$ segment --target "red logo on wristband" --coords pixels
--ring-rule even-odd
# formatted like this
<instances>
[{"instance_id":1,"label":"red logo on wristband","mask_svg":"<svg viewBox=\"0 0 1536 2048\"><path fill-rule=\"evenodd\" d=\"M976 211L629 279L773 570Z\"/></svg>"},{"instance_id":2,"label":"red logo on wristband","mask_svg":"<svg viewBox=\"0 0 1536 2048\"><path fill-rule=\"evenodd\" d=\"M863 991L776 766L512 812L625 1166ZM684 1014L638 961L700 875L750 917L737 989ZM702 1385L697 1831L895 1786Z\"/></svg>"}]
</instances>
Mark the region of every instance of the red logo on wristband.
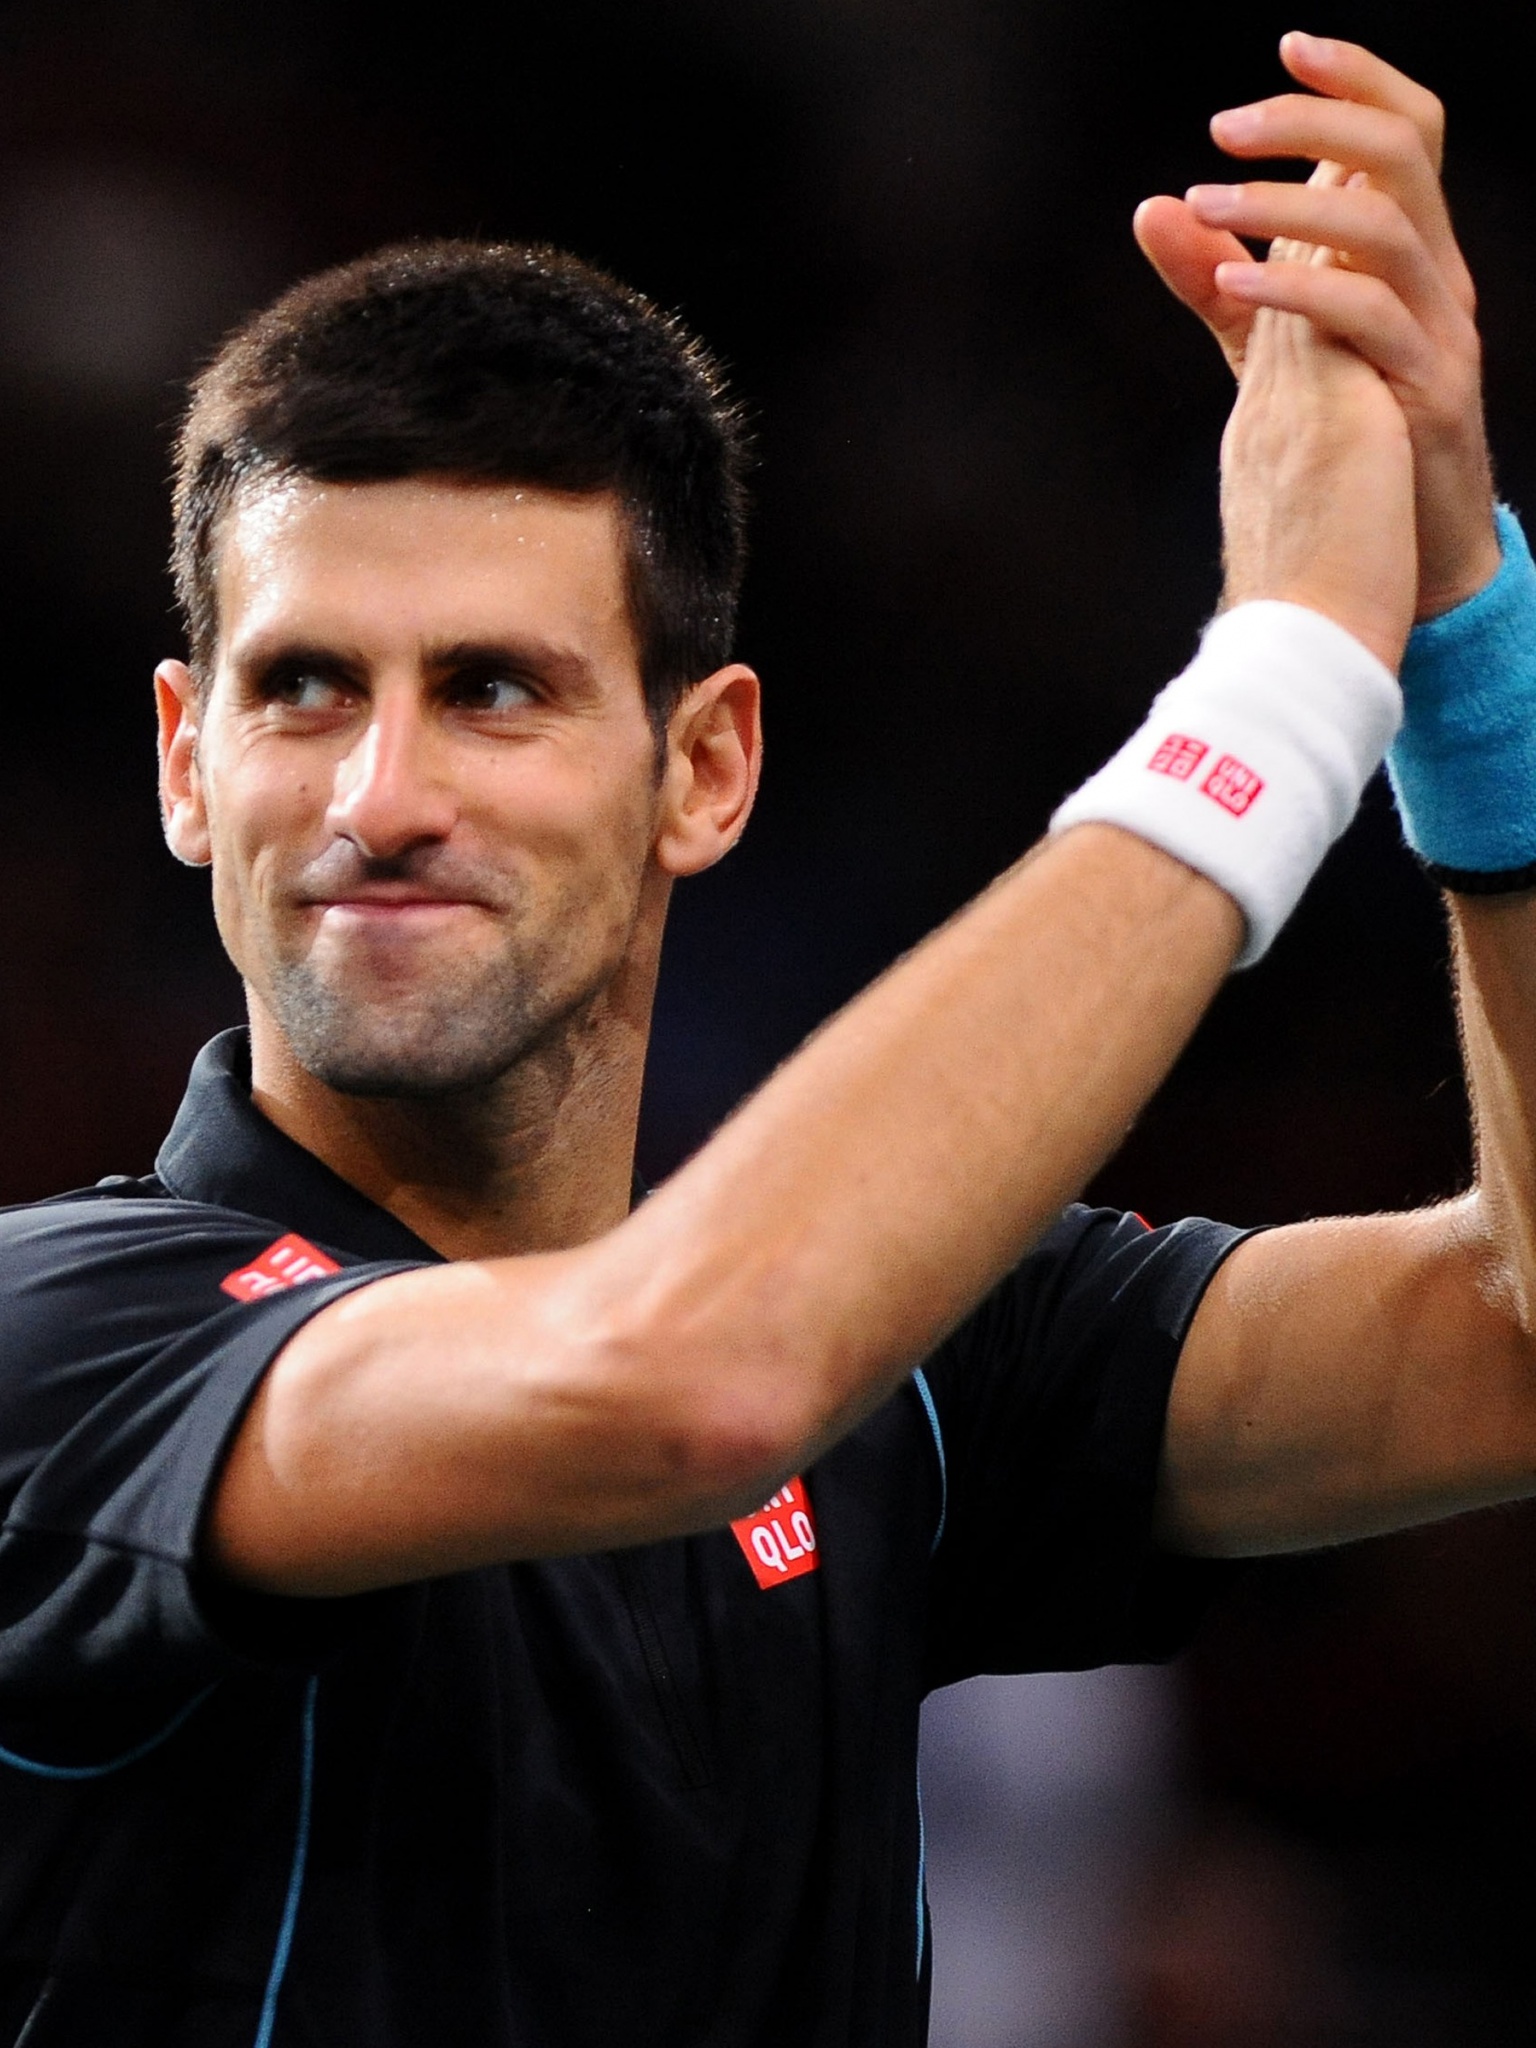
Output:
<instances>
[{"instance_id":1,"label":"red logo on wristband","mask_svg":"<svg viewBox=\"0 0 1536 2048\"><path fill-rule=\"evenodd\" d=\"M1173 732L1162 741L1148 764L1150 770L1180 781L1189 780L1208 752L1208 746L1200 740Z\"/></svg>"},{"instance_id":2,"label":"red logo on wristband","mask_svg":"<svg viewBox=\"0 0 1536 2048\"><path fill-rule=\"evenodd\" d=\"M768 1589L819 1569L816 1533L809 1500L802 1479L795 1477L784 1484L760 1510L731 1524L731 1528L760 1588Z\"/></svg>"},{"instance_id":3,"label":"red logo on wristband","mask_svg":"<svg viewBox=\"0 0 1536 2048\"><path fill-rule=\"evenodd\" d=\"M1263 780L1253 771L1230 755L1223 755L1201 785L1202 791L1234 816L1242 816L1249 810L1265 786Z\"/></svg>"}]
</instances>

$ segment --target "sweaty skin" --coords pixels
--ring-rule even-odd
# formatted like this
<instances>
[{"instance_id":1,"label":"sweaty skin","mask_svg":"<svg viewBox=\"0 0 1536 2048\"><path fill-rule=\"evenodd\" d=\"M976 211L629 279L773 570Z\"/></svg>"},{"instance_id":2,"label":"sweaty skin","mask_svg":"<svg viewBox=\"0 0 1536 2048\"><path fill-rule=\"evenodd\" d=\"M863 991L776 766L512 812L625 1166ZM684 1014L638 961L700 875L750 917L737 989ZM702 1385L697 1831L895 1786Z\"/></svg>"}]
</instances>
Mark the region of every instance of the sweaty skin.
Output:
<instances>
[{"instance_id":1,"label":"sweaty skin","mask_svg":"<svg viewBox=\"0 0 1536 2048\"><path fill-rule=\"evenodd\" d=\"M164 791L173 845L214 862L216 893L253 990L263 1106L460 1264L377 1282L318 1314L278 1357L235 1443L210 1522L211 1557L235 1578L283 1592L339 1592L500 1559L640 1541L713 1525L756 1504L888 1394L1082 1185L1164 1074L1235 955L1239 915L1215 885L1117 829L1085 825L1040 848L830 1024L638 1213L618 1216L662 906L671 877L708 865L740 831L756 770L755 682L735 668L700 682L674 714L645 834L629 796L641 715L611 667L600 714L547 689L528 723L482 729L444 652L465 639L454 530L484 514L445 491L441 541L393 556L409 605L337 534L408 530L415 486L349 486L283 543L349 679L313 728L230 696L264 576L229 579L218 675L204 714L183 672L163 669ZM1160 1517L1168 1540L1211 1553L1316 1543L1530 1491L1536 1484L1536 1342L1533 1338L1536 913L1523 901L1461 908L1457 958L1480 1143L1478 1188L1445 1209L1277 1230L1238 1249L1208 1292L1180 1359L1167 1435ZM1333 249L1341 192L1381 194L1380 230L1349 215L1349 263L1288 253L1231 293L1232 238L1171 199L1142 212L1143 243L1233 349L1243 385L1223 455L1230 594L1312 604L1395 664L1416 608L1479 585L1489 518L1473 334L1421 280L1450 267L1425 95L1361 51L1287 40L1287 63L1334 98L1265 102L1238 139L1247 154L1328 152L1335 169L1285 198L1284 232ZM587 875L601 911L576 921L577 957L517 982L522 1016L550 1015L571 1078L553 1080L538 1037L500 1079L434 1095L352 1096L299 1061L289 976L336 1005L360 1044L396 1046L389 1015L429 1016L447 931L462 930L480 961L535 960L568 889L567 863ZM424 932L381 948L350 909L324 941L295 877L352 871L381 851L354 805L375 790L428 873L495 873L506 894L425 914ZM593 651L613 613L586 614L604 579L583 547L531 581L505 546L474 577L476 642L528 638ZM582 1065L582 1030L622 1057ZM592 800L590 852L575 793ZM629 851L628 878L598 871Z\"/></svg>"},{"instance_id":2,"label":"sweaty skin","mask_svg":"<svg viewBox=\"0 0 1536 2048\"><path fill-rule=\"evenodd\" d=\"M635 1115L661 932L671 880L700 858L688 834L703 819L707 858L725 850L744 824L756 776L756 679L729 668L694 696L688 742L659 778L624 585L620 514L611 498L414 480L381 486L280 485L243 502L228 524L219 560L220 654L206 702L181 664L163 664L159 680L169 751L168 829L184 858L212 862L219 929L249 992L256 1103L275 1122L451 1257L573 1243L621 1220L629 1205ZM687 812L682 831L661 831L664 808Z\"/></svg>"}]
</instances>

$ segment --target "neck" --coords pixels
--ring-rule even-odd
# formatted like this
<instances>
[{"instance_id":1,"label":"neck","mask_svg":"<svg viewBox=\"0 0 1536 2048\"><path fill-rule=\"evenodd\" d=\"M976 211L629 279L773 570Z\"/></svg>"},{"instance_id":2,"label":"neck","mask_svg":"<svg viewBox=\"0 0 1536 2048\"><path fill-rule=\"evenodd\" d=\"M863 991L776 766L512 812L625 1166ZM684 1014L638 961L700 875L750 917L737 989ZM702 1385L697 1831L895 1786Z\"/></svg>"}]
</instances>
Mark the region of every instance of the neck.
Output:
<instances>
[{"instance_id":1,"label":"neck","mask_svg":"<svg viewBox=\"0 0 1536 2048\"><path fill-rule=\"evenodd\" d=\"M461 1260L551 1250L587 1241L621 1222L631 1205L634 1147L655 969L626 964L606 987L493 1083L427 1098L370 1098L340 1094L300 1067L270 1012L250 991L254 1104L274 1124L445 1257Z\"/></svg>"}]
</instances>

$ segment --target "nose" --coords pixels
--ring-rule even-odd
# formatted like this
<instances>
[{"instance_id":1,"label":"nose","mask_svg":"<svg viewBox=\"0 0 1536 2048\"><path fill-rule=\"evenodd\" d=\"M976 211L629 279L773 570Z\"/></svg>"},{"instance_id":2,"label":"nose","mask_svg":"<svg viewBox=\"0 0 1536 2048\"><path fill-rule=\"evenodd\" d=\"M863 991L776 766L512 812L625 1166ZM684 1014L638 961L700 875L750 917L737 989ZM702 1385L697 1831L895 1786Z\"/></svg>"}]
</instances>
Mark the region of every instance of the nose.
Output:
<instances>
[{"instance_id":1,"label":"nose","mask_svg":"<svg viewBox=\"0 0 1536 2048\"><path fill-rule=\"evenodd\" d=\"M378 691L366 725L336 769L327 820L332 830L355 845L365 858L380 861L396 860L418 847L445 840L453 829L458 809L441 735L436 732L428 710L411 689Z\"/></svg>"}]
</instances>

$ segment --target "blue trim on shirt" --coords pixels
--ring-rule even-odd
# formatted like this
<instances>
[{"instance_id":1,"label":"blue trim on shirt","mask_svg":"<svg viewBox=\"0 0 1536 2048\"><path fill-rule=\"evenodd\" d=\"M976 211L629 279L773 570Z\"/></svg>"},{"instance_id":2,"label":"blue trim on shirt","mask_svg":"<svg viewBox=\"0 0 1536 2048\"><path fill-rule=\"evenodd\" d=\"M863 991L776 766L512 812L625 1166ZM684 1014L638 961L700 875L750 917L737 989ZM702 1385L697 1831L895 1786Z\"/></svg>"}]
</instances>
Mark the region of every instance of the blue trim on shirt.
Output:
<instances>
[{"instance_id":1,"label":"blue trim on shirt","mask_svg":"<svg viewBox=\"0 0 1536 2048\"><path fill-rule=\"evenodd\" d=\"M923 1407L932 1433L939 1472L941 1495L940 1513L930 1548L930 1555L936 1552L944 1532L947 1515L947 1464L942 1431L935 1401L924 1372L919 1368L913 1375L913 1383ZM918 1860L916 1895L916 1976L921 1979L928 1939L926 1889L926 1833L919 1773L917 1788Z\"/></svg>"},{"instance_id":2,"label":"blue trim on shirt","mask_svg":"<svg viewBox=\"0 0 1536 2048\"><path fill-rule=\"evenodd\" d=\"M919 1765L917 1784L917 1812L919 1853L916 1892L916 1977L921 1980L928 1937L926 1889L926 1839Z\"/></svg>"},{"instance_id":3,"label":"blue trim on shirt","mask_svg":"<svg viewBox=\"0 0 1536 2048\"><path fill-rule=\"evenodd\" d=\"M103 1778L129 1766L151 1753L172 1737L215 1688L211 1685L200 1692L167 1723L160 1731L116 1758L100 1764L75 1766L53 1765L27 1758L0 1746L0 1762L27 1774L55 1781L77 1782Z\"/></svg>"},{"instance_id":4,"label":"blue trim on shirt","mask_svg":"<svg viewBox=\"0 0 1536 2048\"><path fill-rule=\"evenodd\" d=\"M947 1514L947 1465L941 1426L935 1402L923 1369L918 1369L913 1375L913 1382L926 1414L933 1437L938 1464L941 1489L941 1506L937 1525L931 1546L930 1554L936 1551L944 1533Z\"/></svg>"},{"instance_id":5,"label":"blue trim on shirt","mask_svg":"<svg viewBox=\"0 0 1536 2048\"><path fill-rule=\"evenodd\" d=\"M316 1702L319 1678L311 1676L306 1687L302 1715L302 1741L299 1807L292 1867L254 2048L270 2048L275 2022L278 1999L290 1959L297 1918L305 1877L312 1816Z\"/></svg>"}]
</instances>

